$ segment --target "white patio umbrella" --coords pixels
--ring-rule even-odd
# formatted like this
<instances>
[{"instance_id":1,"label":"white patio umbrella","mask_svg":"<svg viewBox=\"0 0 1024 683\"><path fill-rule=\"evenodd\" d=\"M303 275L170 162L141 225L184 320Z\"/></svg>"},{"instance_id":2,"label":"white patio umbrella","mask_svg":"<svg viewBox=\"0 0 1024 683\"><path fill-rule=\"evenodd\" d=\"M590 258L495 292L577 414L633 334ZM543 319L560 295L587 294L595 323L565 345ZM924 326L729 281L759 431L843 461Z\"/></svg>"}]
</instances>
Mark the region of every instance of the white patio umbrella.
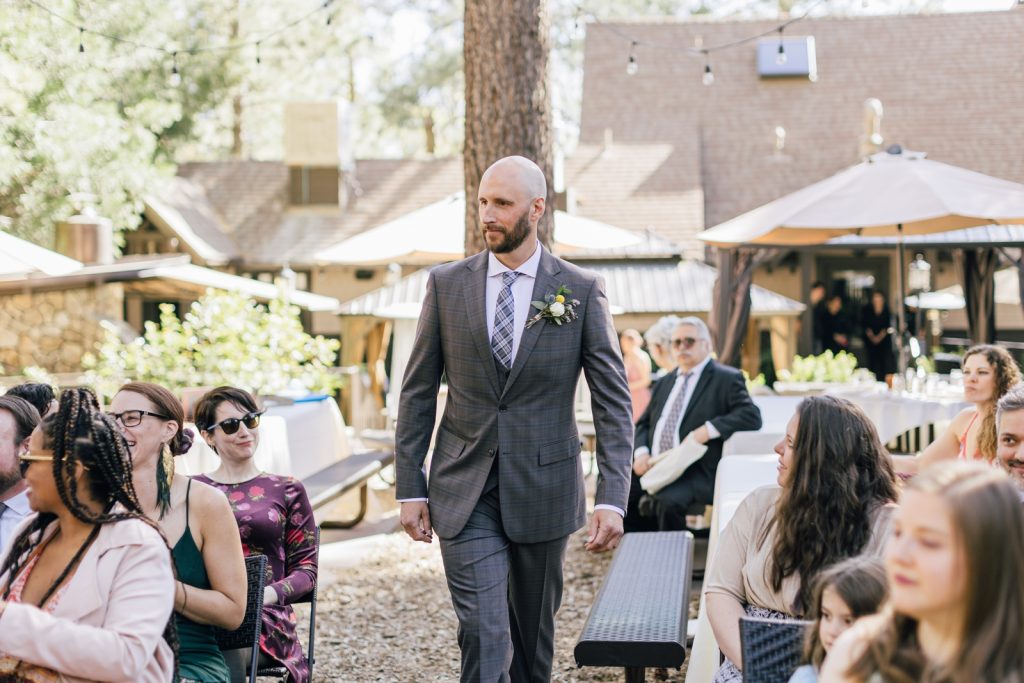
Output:
<instances>
[{"instance_id":1,"label":"white patio umbrella","mask_svg":"<svg viewBox=\"0 0 1024 683\"><path fill-rule=\"evenodd\" d=\"M83 263L16 237L0 230L0 277L9 276L22 276L37 272L49 275L63 275L82 268Z\"/></svg>"},{"instance_id":2,"label":"white patio umbrella","mask_svg":"<svg viewBox=\"0 0 1024 683\"><path fill-rule=\"evenodd\" d=\"M460 192L440 201L368 230L322 250L314 255L315 260L329 263L374 265L399 261L407 264L428 265L464 257L465 196ZM581 250L614 249L635 245L644 240L644 236L618 227L558 210L554 214L554 247L560 254Z\"/></svg>"},{"instance_id":3,"label":"white patio umbrella","mask_svg":"<svg viewBox=\"0 0 1024 683\"><path fill-rule=\"evenodd\" d=\"M786 246L818 244L843 234L884 235L925 234L996 223L1011 224L1024 222L1024 185L996 178L958 167L926 159L923 153L904 151L898 147L873 155L866 160L837 174L699 233L699 238L714 246L767 245ZM901 302L906 298L903 242L901 238L898 242L898 284ZM902 341L905 325L903 306L898 306L901 370L904 357Z\"/></svg>"}]
</instances>

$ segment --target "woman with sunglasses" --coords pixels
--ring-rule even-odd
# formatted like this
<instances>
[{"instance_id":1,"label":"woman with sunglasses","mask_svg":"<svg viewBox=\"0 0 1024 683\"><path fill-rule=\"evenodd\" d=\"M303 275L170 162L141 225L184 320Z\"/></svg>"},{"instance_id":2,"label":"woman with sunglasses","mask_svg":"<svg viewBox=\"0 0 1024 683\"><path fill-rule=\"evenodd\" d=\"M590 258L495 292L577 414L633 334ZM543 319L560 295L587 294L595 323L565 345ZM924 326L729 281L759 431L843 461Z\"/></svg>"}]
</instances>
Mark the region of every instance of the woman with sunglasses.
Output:
<instances>
[{"instance_id":1,"label":"woman with sunglasses","mask_svg":"<svg viewBox=\"0 0 1024 683\"><path fill-rule=\"evenodd\" d=\"M220 456L220 465L215 471L195 478L222 490L227 496L240 529L243 551L246 555L264 554L267 558L269 576L265 590L262 632L260 640L261 666L283 666L289 671L289 681L304 683L310 679L308 665L295 632L295 619L291 603L309 593L316 584L317 576L315 536L316 524L306 492L301 483L293 478L263 472L253 458L259 441L259 421L262 413L253 397L242 389L224 386L205 394L195 406L195 422L206 442ZM242 663L229 660L229 664L242 668Z\"/></svg>"},{"instance_id":2,"label":"woman with sunglasses","mask_svg":"<svg viewBox=\"0 0 1024 683\"><path fill-rule=\"evenodd\" d=\"M166 388L146 382L132 382L121 387L112 399L109 413L118 423L130 450L133 463L133 483L143 512L158 525L170 542L177 575L174 606L180 645L180 672L182 681L197 681L203 683L228 683L230 672L215 639L213 626L233 630L241 624L246 607L246 575L238 529L230 506L219 490L174 472L174 457L188 451L192 441L192 431L183 429L184 412L180 401Z\"/></svg>"},{"instance_id":3,"label":"woman with sunglasses","mask_svg":"<svg viewBox=\"0 0 1024 683\"><path fill-rule=\"evenodd\" d=\"M6 554L0 560L0 680L81 682L101 680L129 683L170 683L175 677L176 636L171 619L174 583L170 551L157 526L143 515L133 490L131 458L114 422L99 412L94 394L84 389L69 389L62 394L57 412L49 414L29 437L29 453L20 457L30 505L36 513L22 522Z\"/></svg>"}]
</instances>

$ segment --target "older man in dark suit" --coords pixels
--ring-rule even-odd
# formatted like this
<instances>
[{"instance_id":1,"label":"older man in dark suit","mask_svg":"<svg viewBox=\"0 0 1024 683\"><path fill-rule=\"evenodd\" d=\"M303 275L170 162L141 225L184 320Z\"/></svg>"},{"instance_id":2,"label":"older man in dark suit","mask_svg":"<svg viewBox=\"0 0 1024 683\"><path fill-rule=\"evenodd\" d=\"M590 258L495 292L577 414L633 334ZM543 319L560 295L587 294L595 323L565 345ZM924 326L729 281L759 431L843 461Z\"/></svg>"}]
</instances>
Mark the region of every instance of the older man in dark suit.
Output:
<instances>
[{"instance_id":1,"label":"older man in dark suit","mask_svg":"<svg viewBox=\"0 0 1024 683\"><path fill-rule=\"evenodd\" d=\"M703 505L712 504L716 469L722 454L722 443L737 431L756 430L761 427L761 411L752 403L741 371L716 362L710 357L711 341L707 325L697 317L687 317L680 320L671 337L671 344L679 365L678 369L656 382L653 388L651 402L636 424L633 473L626 527L627 531L650 530L676 530L685 528L685 516L703 510ZM697 442L707 445L707 451L677 479L650 497L641 491L639 478L650 469L652 457L678 445L691 433Z\"/></svg>"},{"instance_id":2,"label":"older man in dark suit","mask_svg":"<svg viewBox=\"0 0 1024 683\"><path fill-rule=\"evenodd\" d=\"M569 535L585 523L585 495L574 401L581 368L591 389L599 473L587 549L597 552L613 549L619 541L628 493L632 435L630 396L603 286L596 276L551 255L536 239L537 224L545 210L546 182L538 166L520 156L498 160L481 178L478 200L481 225L488 251L432 270L400 398L396 440L397 490L403 527L414 540L430 542L436 529L459 628L463 681L549 682L552 670L554 619L562 594L562 564ZM437 432L428 481L422 469L435 421L437 392L443 373L448 381L448 398Z\"/></svg>"}]
</instances>

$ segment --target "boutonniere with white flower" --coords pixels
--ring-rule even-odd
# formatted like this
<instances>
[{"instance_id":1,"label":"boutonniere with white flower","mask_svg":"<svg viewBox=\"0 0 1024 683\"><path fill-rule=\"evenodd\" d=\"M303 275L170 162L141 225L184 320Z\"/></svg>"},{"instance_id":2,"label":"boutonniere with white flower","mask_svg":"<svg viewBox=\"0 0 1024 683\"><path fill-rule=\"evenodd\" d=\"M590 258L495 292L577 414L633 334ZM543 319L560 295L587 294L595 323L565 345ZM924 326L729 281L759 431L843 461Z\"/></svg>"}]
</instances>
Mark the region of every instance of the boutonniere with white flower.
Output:
<instances>
[{"instance_id":1,"label":"boutonniere with white flower","mask_svg":"<svg viewBox=\"0 0 1024 683\"><path fill-rule=\"evenodd\" d=\"M546 295L543 301L533 301L532 306L539 311L536 315L529 319L525 328L529 328L542 320L549 320L560 326L578 318L575 309L581 303L576 299L568 299L572 292L562 284L555 293Z\"/></svg>"}]
</instances>

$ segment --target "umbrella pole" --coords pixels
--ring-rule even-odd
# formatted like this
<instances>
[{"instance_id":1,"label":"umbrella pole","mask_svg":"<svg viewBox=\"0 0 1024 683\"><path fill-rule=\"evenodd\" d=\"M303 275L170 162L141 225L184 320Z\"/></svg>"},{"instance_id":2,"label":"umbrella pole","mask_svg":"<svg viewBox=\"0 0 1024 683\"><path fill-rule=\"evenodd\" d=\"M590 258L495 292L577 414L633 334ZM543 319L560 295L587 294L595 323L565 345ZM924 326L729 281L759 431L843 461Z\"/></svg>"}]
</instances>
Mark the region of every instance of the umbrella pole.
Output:
<instances>
[{"instance_id":1,"label":"umbrella pole","mask_svg":"<svg viewBox=\"0 0 1024 683\"><path fill-rule=\"evenodd\" d=\"M897 225L898 241L898 252L897 275L899 294L897 309L898 342L898 367L901 379L905 376L908 364L906 344L907 340L907 332L905 316L905 309L906 289L904 267L905 255L903 229L902 222Z\"/></svg>"}]
</instances>

